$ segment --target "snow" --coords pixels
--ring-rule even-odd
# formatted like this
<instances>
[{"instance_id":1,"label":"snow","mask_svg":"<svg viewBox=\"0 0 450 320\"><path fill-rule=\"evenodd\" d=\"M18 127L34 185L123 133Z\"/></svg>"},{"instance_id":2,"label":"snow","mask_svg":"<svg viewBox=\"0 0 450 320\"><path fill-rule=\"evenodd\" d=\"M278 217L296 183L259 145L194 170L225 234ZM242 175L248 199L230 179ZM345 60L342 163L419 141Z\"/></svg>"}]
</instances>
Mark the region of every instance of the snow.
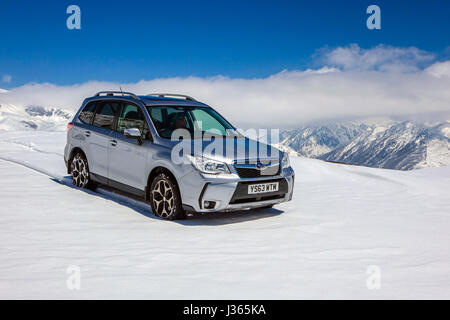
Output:
<instances>
[{"instance_id":1,"label":"snow","mask_svg":"<svg viewBox=\"0 0 450 320\"><path fill-rule=\"evenodd\" d=\"M447 165L449 161L450 149L450 140L445 141L445 140L434 139L429 141L426 155L426 159L416 165L418 168L435 167L443 166Z\"/></svg>"},{"instance_id":2,"label":"snow","mask_svg":"<svg viewBox=\"0 0 450 320\"><path fill-rule=\"evenodd\" d=\"M292 157L291 162L296 172L294 200L271 209L195 216L183 221L169 222L154 217L146 204L101 189L97 192L81 190L72 186L66 174L62 156L65 139L65 132L0 132L0 298L67 299L121 298L154 299L248 299L356 298L383 299L450 298L450 254L448 248L450 241L450 167L430 168L411 171L398 171L334 164L312 159ZM81 290L69 290L66 283L68 266L79 266L81 274ZM370 290L366 283L369 277L366 271L375 264L381 272L380 288Z\"/></svg>"},{"instance_id":3,"label":"snow","mask_svg":"<svg viewBox=\"0 0 450 320\"><path fill-rule=\"evenodd\" d=\"M0 95L0 132L26 130L53 131L64 131L68 123L73 116L73 111L70 111L59 108L36 106L25 106L14 103L11 100L9 96Z\"/></svg>"}]
</instances>

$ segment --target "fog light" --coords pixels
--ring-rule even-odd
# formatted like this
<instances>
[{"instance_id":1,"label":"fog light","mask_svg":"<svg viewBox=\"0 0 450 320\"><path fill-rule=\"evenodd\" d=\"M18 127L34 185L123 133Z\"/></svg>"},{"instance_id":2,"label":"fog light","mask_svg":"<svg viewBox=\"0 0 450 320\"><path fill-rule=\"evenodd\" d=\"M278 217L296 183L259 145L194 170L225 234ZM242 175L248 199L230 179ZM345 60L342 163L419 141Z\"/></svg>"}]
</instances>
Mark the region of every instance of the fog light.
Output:
<instances>
[{"instance_id":1,"label":"fog light","mask_svg":"<svg viewBox=\"0 0 450 320\"><path fill-rule=\"evenodd\" d=\"M216 202L214 201L204 201L203 204L204 209L214 209L216 204Z\"/></svg>"}]
</instances>

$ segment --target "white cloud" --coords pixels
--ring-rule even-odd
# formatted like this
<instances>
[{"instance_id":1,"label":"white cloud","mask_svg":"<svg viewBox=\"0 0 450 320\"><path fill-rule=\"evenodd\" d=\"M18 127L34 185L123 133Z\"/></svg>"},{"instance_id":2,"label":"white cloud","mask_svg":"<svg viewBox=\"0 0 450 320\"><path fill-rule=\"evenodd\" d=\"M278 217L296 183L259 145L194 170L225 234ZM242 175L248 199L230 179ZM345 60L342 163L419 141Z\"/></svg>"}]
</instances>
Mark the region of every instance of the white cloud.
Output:
<instances>
[{"instance_id":1,"label":"white cloud","mask_svg":"<svg viewBox=\"0 0 450 320\"><path fill-rule=\"evenodd\" d=\"M325 65L315 70L309 69L305 71L283 71L266 78L248 79L233 79L221 76L209 78L190 77L158 79L125 84L93 81L70 86L59 86L47 83L39 84L30 84L10 90L6 95L13 101L23 106L36 105L59 107L76 110L84 99L102 90L118 90L120 85L124 90L142 94L153 92L169 92L189 94L214 107L233 123L239 126L267 126L278 127L295 126L305 122L335 118L351 118L381 116L408 116L420 113L450 113L450 92L449 61L431 64L430 55L417 49L407 49L383 47L378 46L370 51L350 47L350 54L344 59L334 55L334 61L343 61L339 64ZM405 67L395 69L385 67L397 59L404 59ZM341 57L345 56L343 47L336 50ZM431 65L424 69L419 66L426 61ZM382 52L383 57L377 56L377 52Z\"/></svg>"},{"instance_id":2,"label":"white cloud","mask_svg":"<svg viewBox=\"0 0 450 320\"><path fill-rule=\"evenodd\" d=\"M383 45L379 45L370 49L362 49L356 43L346 47L341 47L333 49L322 49L318 51L319 58L324 63L328 65L333 66L347 70L360 70L364 71L369 70L407 72L416 71L429 64L435 59L435 56L432 54L414 47L401 48Z\"/></svg>"},{"instance_id":3,"label":"white cloud","mask_svg":"<svg viewBox=\"0 0 450 320\"><path fill-rule=\"evenodd\" d=\"M12 76L7 74L6 74L2 76L2 82L6 83L10 83L12 79Z\"/></svg>"},{"instance_id":4,"label":"white cloud","mask_svg":"<svg viewBox=\"0 0 450 320\"><path fill-rule=\"evenodd\" d=\"M435 77L439 78L446 77L450 77L450 61L446 61L444 62L436 63L432 65L425 69L426 72Z\"/></svg>"}]
</instances>

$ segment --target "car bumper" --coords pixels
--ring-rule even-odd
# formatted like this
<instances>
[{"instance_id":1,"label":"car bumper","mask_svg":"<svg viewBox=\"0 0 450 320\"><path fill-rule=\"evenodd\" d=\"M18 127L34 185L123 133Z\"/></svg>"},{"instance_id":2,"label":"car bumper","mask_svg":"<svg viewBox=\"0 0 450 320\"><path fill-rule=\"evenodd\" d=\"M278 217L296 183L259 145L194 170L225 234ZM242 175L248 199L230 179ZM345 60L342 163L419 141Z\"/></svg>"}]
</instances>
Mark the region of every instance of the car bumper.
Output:
<instances>
[{"instance_id":1,"label":"car bumper","mask_svg":"<svg viewBox=\"0 0 450 320\"><path fill-rule=\"evenodd\" d=\"M275 176L246 179L241 178L236 174L232 174L228 176L207 175L195 170L178 180L183 206L188 211L205 212L235 211L263 207L289 201L292 199L294 180L294 170L290 167L281 171L281 174ZM248 184L254 184L279 181L279 191L265 194L251 195L247 194ZM205 202L215 203L213 208L206 208Z\"/></svg>"}]
</instances>

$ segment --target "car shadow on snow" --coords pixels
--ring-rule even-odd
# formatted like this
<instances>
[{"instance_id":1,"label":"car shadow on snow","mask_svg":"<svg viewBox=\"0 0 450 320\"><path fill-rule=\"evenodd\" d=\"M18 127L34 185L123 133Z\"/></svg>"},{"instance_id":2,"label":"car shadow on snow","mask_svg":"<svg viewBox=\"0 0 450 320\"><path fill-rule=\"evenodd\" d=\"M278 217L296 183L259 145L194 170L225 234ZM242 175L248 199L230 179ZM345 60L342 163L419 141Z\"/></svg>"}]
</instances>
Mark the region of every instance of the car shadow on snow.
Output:
<instances>
[{"instance_id":1,"label":"car shadow on snow","mask_svg":"<svg viewBox=\"0 0 450 320\"><path fill-rule=\"evenodd\" d=\"M171 221L186 226L211 226L224 225L250 221L273 217L281 214L285 211L273 208L266 208L262 209L245 210L230 212L221 212L189 215L185 220L177 220ZM54 178L49 178L53 181L60 184L89 194L98 197L115 202L116 203L129 208L142 215L148 218L164 221L164 220L154 215L149 204L145 203L137 197L104 187L99 188L94 191L77 187L73 185L70 176L66 176L62 179Z\"/></svg>"},{"instance_id":2,"label":"car shadow on snow","mask_svg":"<svg viewBox=\"0 0 450 320\"><path fill-rule=\"evenodd\" d=\"M211 226L222 225L238 223L262 219L277 216L283 213L284 211L278 209L272 208L265 208L263 209L259 209L245 210L229 212L219 212L203 214L197 214L190 216L184 220L174 221L187 226L200 226L198 225Z\"/></svg>"}]
</instances>

